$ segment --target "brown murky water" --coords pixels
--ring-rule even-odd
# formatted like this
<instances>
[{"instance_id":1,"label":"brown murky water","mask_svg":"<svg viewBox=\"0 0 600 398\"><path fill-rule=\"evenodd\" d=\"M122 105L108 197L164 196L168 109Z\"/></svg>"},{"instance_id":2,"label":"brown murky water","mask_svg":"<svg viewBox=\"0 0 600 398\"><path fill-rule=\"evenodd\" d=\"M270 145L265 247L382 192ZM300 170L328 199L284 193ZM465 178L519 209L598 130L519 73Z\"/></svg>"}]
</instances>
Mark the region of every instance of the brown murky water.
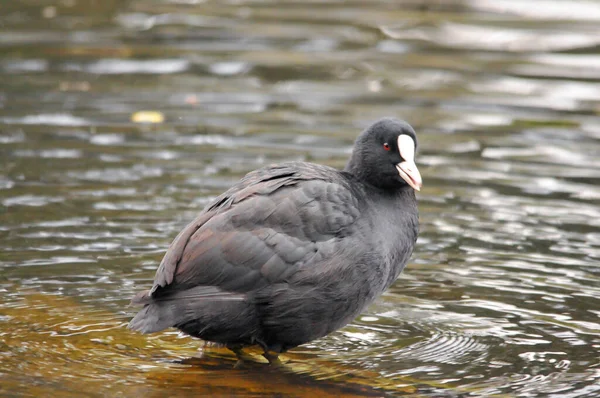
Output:
<instances>
[{"instance_id":1,"label":"brown murky water","mask_svg":"<svg viewBox=\"0 0 600 398\"><path fill-rule=\"evenodd\" d=\"M60 0L0 1L0 394L7 396L169 396L206 395L359 396L408 395L427 397L514 396L592 397L600 391L600 2L559 0L347 1ZM420 197L422 232L412 263L390 291L349 327L290 352L282 369L260 364L237 370L232 355L170 331L144 337L124 329L134 310L126 306L132 293L149 285L162 254L176 233L210 200L245 173L267 163L294 159L343 166L358 130L383 115L404 118L414 126L420 137L419 165L426 185ZM164 123L142 125L131 117L158 119Z\"/></svg>"}]
</instances>

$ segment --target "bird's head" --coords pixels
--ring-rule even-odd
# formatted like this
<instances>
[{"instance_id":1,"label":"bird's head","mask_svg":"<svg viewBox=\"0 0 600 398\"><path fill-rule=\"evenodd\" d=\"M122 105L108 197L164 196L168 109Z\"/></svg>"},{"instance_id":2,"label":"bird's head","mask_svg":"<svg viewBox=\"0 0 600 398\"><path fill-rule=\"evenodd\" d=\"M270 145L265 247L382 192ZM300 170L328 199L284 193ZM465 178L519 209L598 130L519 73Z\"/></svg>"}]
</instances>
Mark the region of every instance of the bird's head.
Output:
<instances>
[{"instance_id":1,"label":"bird's head","mask_svg":"<svg viewBox=\"0 0 600 398\"><path fill-rule=\"evenodd\" d=\"M418 191L422 185L422 179L415 162L415 155L417 144L416 135L413 128L407 123L393 118L384 118L371 125L359 135L355 142L352 155L345 169L363 181L383 189L393 190L409 186Z\"/></svg>"}]
</instances>

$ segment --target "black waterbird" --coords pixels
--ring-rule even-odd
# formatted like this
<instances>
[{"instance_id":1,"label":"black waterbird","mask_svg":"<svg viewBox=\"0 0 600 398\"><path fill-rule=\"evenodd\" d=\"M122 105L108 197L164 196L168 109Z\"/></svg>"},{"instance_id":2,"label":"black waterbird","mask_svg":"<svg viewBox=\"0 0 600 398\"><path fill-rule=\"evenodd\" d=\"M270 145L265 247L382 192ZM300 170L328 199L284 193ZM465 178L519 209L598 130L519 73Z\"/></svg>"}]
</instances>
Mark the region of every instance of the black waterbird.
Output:
<instances>
[{"instance_id":1,"label":"black waterbird","mask_svg":"<svg viewBox=\"0 0 600 398\"><path fill-rule=\"evenodd\" d=\"M129 328L146 334L173 327L202 340L224 344L241 358L243 346L259 344L264 350L264 356L271 362L276 361L279 353L328 334L346 325L397 279L411 255L418 233L418 212L414 190L420 190L422 180L414 161L416 138L414 130L405 122L386 117L378 121L361 133L356 140L351 157L343 171L311 163L297 162L272 165L251 172L206 207L199 216L182 230L169 247L157 271L152 289L136 294L131 303L145 306L129 323Z\"/></svg>"}]
</instances>

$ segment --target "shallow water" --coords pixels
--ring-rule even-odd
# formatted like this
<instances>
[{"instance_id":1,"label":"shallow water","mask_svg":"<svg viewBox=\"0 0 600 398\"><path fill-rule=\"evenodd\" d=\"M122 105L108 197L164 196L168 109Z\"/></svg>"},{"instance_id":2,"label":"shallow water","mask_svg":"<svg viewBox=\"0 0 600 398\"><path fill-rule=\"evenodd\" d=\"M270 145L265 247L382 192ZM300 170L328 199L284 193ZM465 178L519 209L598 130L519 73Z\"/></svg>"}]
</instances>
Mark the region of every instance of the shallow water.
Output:
<instances>
[{"instance_id":1,"label":"shallow water","mask_svg":"<svg viewBox=\"0 0 600 398\"><path fill-rule=\"evenodd\" d=\"M162 0L58 1L31 0L2 3L0 42L0 357L1 394L13 396L157 396L216 395L355 396L410 395L430 397L495 396L594 396L600 394L600 54L600 3L595 1L432 1L311 2ZM342 168L357 132L382 115L409 120L420 136L418 162L426 186L419 195L422 233L410 265L390 290L350 326L289 353L281 370L258 364L237 370L231 354L170 331L144 337L124 329L135 310L126 306L133 293L149 286L158 262L173 237L209 201L249 171L266 164L286 160L309 160ZM164 123L140 124L131 120L163 118Z\"/></svg>"}]
</instances>

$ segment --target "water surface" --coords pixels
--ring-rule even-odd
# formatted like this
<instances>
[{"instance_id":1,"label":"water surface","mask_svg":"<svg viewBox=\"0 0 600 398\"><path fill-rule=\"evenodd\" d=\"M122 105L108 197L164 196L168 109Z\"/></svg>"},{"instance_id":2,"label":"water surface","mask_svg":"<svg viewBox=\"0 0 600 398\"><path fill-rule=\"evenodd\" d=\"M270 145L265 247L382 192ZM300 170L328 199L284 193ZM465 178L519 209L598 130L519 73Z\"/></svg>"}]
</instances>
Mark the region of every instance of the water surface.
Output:
<instances>
[{"instance_id":1,"label":"water surface","mask_svg":"<svg viewBox=\"0 0 600 398\"><path fill-rule=\"evenodd\" d=\"M0 357L1 394L13 396L164 396L211 395L360 396L409 395L429 397L498 396L582 397L600 395L600 52L600 3L593 1L353 1L341 2L146 0L29 0L2 3L0 42ZM142 337L124 329L135 310L126 306L132 294L149 286L160 258L178 231L212 199L249 171L274 161L307 160L342 168L358 131L383 115L406 119L414 126L421 141L417 160L426 186L419 195L422 232L410 265L391 289L348 327L290 352L280 370L259 363L233 370L233 355L170 331ZM137 123L149 118L163 123Z\"/></svg>"}]
</instances>

